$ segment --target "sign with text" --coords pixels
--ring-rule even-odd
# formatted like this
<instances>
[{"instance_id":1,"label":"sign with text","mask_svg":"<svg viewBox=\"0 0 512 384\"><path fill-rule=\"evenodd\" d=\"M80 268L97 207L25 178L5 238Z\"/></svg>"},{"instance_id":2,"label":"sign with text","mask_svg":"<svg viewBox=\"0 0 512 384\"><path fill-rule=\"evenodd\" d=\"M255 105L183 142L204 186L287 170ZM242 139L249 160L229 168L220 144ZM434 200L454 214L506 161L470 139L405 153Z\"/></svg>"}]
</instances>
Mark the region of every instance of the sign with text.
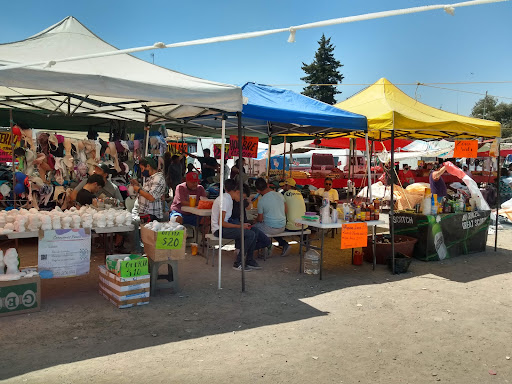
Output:
<instances>
[{"instance_id":1,"label":"sign with text","mask_svg":"<svg viewBox=\"0 0 512 384\"><path fill-rule=\"evenodd\" d=\"M259 141L257 137L252 137L244 136L242 146L242 157L251 158L257 158L258 143ZM239 155L238 140L238 136L230 135L229 152L229 157L238 157Z\"/></svg>"},{"instance_id":2,"label":"sign with text","mask_svg":"<svg viewBox=\"0 0 512 384\"><path fill-rule=\"evenodd\" d=\"M476 158L478 153L478 140L455 140L454 157L457 158Z\"/></svg>"},{"instance_id":3,"label":"sign with text","mask_svg":"<svg viewBox=\"0 0 512 384\"><path fill-rule=\"evenodd\" d=\"M221 159L221 144L214 144L214 148L213 146L214 152L214 158L217 159ZM229 144L225 144L225 159L230 159L231 157L229 154L229 148L230 148Z\"/></svg>"},{"instance_id":4,"label":"sign with text","mask_svg":"<svg viewBox=\"0 0 512 384\"><path fill-rule=\"evenodd\" d=\"M12 137L14 137L15 143L15 147L19 145L19 141L17 136L11 134L10 128L0 128L0 163L12 162Z\"/></svg>"},{"instance_id":5,"label":"sign with text","mask_svg":"<svg viewBox=\"0 0 512 384\"><path fill-rule=\"evenodd\" d=\"M148 260L145 256L144 258L122 262L122 266L120 272L121 277L135 277L149 274L148 273Z\"/></svg>"},{"instance_id":6,"label":"sign with text","mask_svg":"<svg viewBox=\"0 0 512 384\"><path fill-rule=\"evenodd\" d=\"M368 231L367 223L360 223L342 224L341 243L341 249L348 249L362 247L367 247Z\"/></svg>"},{"instance_id":7,"label":"sign with text","mask_svg":"<svg viewBox=\"0 0 512 384\"><path fill-rule=\"evenodd\" d=\"M184 230L179 230L177 231L160 231L157 233L156 248L157 250L168 249L179 249L182 247L184 235Z\"/></svg>"},{"instance_id":8,"label":"sign with text","mask_svg":"<svg viewBox=\"0 0 512 384\"><path fill-rule=\"evenodd\" d=\"M184 152L186 152L188 151L188 147L187 143L180 143L168 142L167 145L168 153L169 151L171 155L175 155L176 154L180 155Z\"/></svg>"},{"instance_id":9,"label":"sign with text","mask_svg":"<svg viewBox=\"0 0 512 384\"><path fill-rule=\"evenodd\" d=\"M38 270L51 271L54 278L72 277L82 275L89 273L90 266L91 244L91 234L90 229L79 228L81 229L65 229L40 231L38 247Z\"/></svg>"}]
</instances>

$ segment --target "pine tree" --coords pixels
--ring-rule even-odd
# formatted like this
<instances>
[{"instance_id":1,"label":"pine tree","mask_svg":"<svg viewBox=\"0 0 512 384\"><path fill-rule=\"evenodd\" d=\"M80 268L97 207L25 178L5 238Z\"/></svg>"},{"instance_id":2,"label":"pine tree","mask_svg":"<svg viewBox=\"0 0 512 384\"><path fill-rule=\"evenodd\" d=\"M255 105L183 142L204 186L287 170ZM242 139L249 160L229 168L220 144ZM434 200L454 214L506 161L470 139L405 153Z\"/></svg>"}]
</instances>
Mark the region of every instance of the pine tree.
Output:
<instances>
[{"instance_id":1,"label":"pine tree","mask_svg":"<svg viewBox=\"0 0 512 384\"><path fill-rule=\"evenodd\" d=\"M324 33L319 41L319 47L315 54L315 60L309 65L302 63L302 70L308 75L300 79L309 84L340 84L345 77L337 70L343 66L340 62L334 58L333 52L335 47L330 42L330 38L326 39ZM315 85L309 85L304 88L302 94L332 105L336 102L335 95L341 93L335 86Z\"/></svg>"}]
</instances>

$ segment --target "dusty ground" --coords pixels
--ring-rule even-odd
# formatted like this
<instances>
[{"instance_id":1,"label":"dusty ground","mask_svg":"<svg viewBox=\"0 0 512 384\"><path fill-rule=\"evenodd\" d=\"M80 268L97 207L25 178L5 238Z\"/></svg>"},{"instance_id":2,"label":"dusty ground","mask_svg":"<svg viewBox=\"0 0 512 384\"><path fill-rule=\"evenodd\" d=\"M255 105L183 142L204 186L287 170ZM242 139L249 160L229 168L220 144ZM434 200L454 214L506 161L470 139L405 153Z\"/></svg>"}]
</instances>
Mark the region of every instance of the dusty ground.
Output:
<instances>
[{"instance_id":1,"label":"dusty ground","mask_svg":"<svg viewBox=\"0 0 512 384\"><path fill-rule=\"evenodd\" d=\"M213 268L200 257L190 257L180 264L181 292L177 294L162 290L144 307L118 310L97 293L97 265L102 259L98 252L89 276L71 279L42 281L43 303L41 312L0 319L0 378L11 383L82 383L86 382L221 383L303 383L505 383L512 382L512 349L512 259L510 250L512 235L510 231L500 231L499 251L495 254L489 245L487 253L464 256L443 262L412 262L409 274L392 276L384 265L373 271L369 263L359 267L350 266L350 255L339 250L339 237L329 241L324 280L319 282L318 277L298 274L298 256L274 257L263 262L264 270L247 273L246 293L240 292L240 273L231 269L232 254L226 252L223 261L223 290L217 291L217 268ZM34 260L35 245L25 242L21 253L26 266Z\"/></svg>"}]
</instances>

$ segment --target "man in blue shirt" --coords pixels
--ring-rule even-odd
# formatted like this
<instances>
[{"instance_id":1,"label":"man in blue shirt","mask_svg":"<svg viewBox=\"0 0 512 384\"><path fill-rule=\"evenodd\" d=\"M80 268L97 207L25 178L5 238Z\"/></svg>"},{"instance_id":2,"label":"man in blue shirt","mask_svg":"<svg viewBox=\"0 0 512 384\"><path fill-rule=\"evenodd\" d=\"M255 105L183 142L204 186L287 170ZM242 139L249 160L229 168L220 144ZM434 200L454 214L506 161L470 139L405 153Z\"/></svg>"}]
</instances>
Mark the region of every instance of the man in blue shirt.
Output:
<instances>
[{"instance_id":1,"label":"man in blue shirt","mask_svg":"<svg viewBox=\"0 0 512 384\"><path fill-rule=\"evenodd\" d=\"M286 216L285 201L283 195L270 189L266 181L262 178L258 178L255 182L255 186L258 192L261 196L258 202L258 213L257 222L254 226L270 237L285 231L286 221ZM275 238L282 249L281 256L285 256L290 253L291 247L282 237Z\"/></svg>"}]
</instances>

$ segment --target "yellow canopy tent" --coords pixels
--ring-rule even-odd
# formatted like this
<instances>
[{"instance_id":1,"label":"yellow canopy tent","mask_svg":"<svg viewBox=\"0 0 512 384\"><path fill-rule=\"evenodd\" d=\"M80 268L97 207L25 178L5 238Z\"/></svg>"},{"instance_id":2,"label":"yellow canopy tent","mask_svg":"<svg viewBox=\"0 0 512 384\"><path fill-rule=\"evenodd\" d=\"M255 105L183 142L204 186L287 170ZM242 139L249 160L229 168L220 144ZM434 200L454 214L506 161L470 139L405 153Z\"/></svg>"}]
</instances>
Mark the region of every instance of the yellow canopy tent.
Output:
<instances>
[{"instance_id":1,"label":"yellow canopy tent","mask_svg":"<svg viewBox=\"0 0 512 384\"><path fill-rule=\"evenodd\" d=\"M377 82L348 99L335 105L335 107L351 112L366 116L368 120L368 131L370 139L388 139L391 135L391 131L395 130L395 137L406 137L417 139L447 138L501 137L501 125L497 122L463 116L437 109L421 103L407 95L385 78L381 78Z\"/></svg>"}]
</instances>

